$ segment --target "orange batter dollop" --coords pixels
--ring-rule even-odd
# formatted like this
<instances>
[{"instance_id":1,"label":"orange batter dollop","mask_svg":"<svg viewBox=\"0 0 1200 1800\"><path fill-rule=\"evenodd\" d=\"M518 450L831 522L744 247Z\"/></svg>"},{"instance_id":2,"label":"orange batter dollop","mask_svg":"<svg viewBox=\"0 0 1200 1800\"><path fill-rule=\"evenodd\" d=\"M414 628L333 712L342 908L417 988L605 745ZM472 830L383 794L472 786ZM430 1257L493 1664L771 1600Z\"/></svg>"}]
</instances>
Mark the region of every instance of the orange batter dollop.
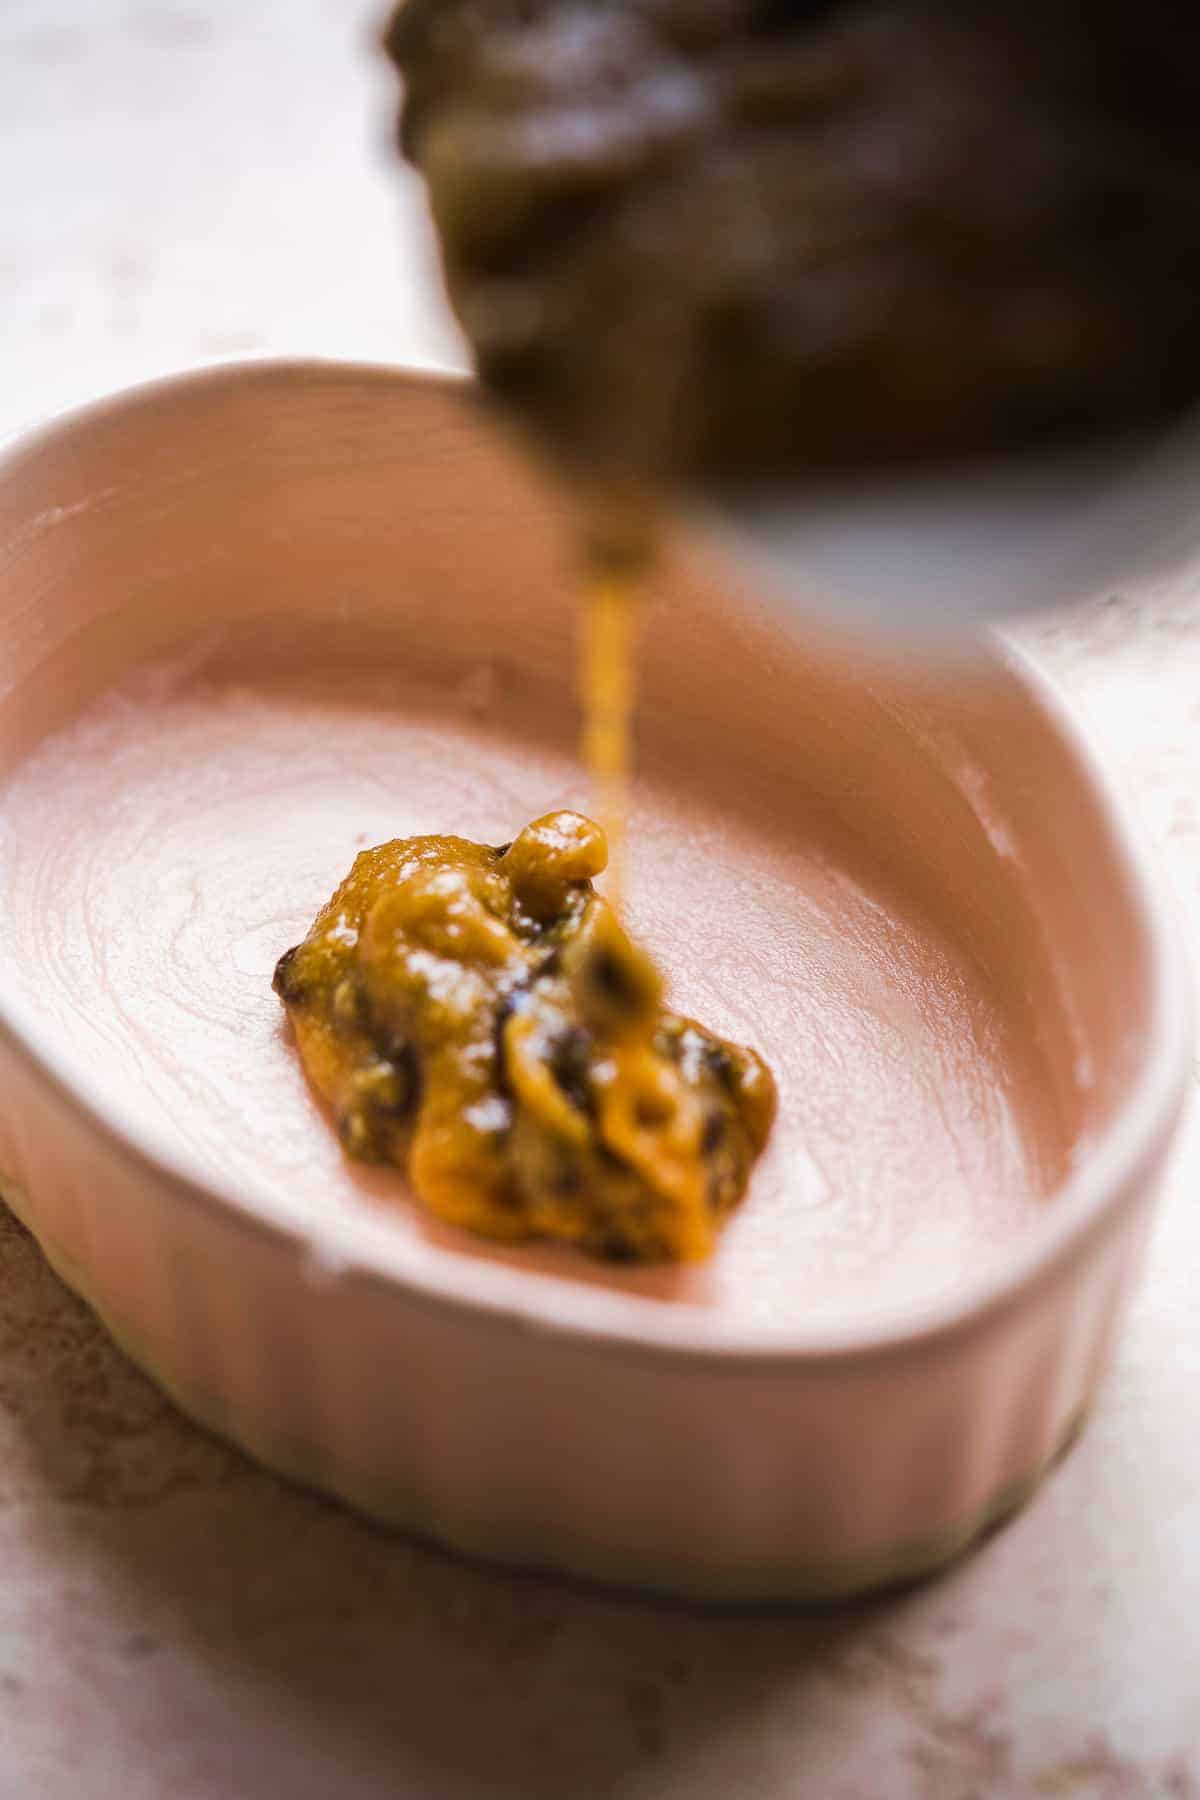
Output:
<instances>
[{"instance_id":1,"label":"orange batter dollop","mask_svg":"<svg viewBox=\"0 0 1200 1800\"><path fill-rule=\"evenodd\" d=\"M711 1253L719 1223L741 1198L775 1116L775 1085L762 1059L664 1007L660 974L592 884L608 860L604 833L581 814L562 810L533 822L509 845L496 848L445 835L399 839L362 853L303 941L279 960L273 986L286 1005L307 1076L331 1108L347 1153L402 1168L416 1197L436 1216L494 1239L554 1238L603 1256L635 1260L699 1260Z\"/></svg>"}]
</instances>

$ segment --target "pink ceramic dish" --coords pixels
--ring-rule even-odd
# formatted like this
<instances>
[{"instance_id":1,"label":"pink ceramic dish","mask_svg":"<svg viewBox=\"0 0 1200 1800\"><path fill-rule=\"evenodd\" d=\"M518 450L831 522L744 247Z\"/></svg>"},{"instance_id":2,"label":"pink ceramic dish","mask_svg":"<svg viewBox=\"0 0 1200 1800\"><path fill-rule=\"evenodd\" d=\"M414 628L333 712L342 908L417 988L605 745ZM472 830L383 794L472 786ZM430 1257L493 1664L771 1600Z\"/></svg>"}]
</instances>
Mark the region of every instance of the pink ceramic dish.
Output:
<instances>
[{"instance_id":1,"label":"pink ceramic dish","mask_svg":"<svg viewBox=\"0 0 1200 1800\"><path fill-rule=\"evenodd\" d=\"M647 606L630 911L687 1009L766 1052L783 1097L775 1140L709 1268L616 1270L548 1249L496 1250L424 1220L391 1175L346 1164L295 1063L269 975L363 843L421 829L497 839L553 805L587 803L574 752L570 521L487 429L453 380L352 367L255 364L188 375L95 405L10 448L0 467L0 1170L5 1191L60 1270L181 1405L273 1466L390 1520L483 1555L723 1600L834 1595L936 1567L1019 1500L1075 1428L1103 1369L1138 1257L1190 1062L1188 980L1168 914L1072 724L1039 678L1001 642L939 681L831 644L790 642L678 557Z\"/></svg>"}]
</instances>

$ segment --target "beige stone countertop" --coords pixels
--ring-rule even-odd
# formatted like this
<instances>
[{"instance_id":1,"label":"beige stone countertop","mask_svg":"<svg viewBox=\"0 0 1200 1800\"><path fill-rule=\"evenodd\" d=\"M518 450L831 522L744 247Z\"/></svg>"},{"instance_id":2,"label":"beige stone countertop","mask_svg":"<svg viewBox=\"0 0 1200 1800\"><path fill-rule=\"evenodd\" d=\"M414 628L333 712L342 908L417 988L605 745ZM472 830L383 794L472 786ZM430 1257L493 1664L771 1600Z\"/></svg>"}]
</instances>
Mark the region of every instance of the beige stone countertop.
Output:
<instances>
[{"instance_id":1,"label":"beige stone countertop","mask_svg":"<svg viewBox=\"0 0 1200 1800\"><path fill-rule=\"evenodd\" d=\"M269 1476L186 1422L126 1363L8 1215L0 1212L0 1800L369 1800L589 1800L1000 1800L1044 1796L1182 1800L1200 1791L1200 1135L1188 1120L1128 1331L1088 1431L1027 1511L946 1578L909 1594L830 1613L720 1616L478 1568L380 1531ZM438 301L421 198L386 166L388 78L368 49L375 10L359 0L0 0L0 432L143 374L218 354L265 349L405 360L453 360L460 352ZM1195 936L1200 928L1200 568L1153 592L1114 596L1031 637L1092 721L1100 744L1138 802Z\"/></svg>"}]
</instances>

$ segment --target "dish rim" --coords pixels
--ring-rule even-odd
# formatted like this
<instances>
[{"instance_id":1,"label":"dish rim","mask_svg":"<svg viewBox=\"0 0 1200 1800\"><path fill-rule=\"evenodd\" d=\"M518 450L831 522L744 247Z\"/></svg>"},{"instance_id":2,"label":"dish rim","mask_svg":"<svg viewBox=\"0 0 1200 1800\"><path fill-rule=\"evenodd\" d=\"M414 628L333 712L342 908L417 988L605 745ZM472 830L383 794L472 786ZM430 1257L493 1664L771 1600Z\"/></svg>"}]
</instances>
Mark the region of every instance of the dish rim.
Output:
<instances>
[{"instance_id":1,"label":"dish rim","mask_svg":"<svg viewBox=\"0 0 1200 1800\"><path fill-rule=\"evenodd\" d=\"M910 1351L969 1329L1049 1278L1123 1207L1134 1203L1138 1180L1167 1141L1183 1103L1192 1051L1191 969L1171 899L1127 803L1117 791L1059 684L1004 629L991 629L982 639L987 656L1012 678L1053 729L1092 790L1126 879L1148 959L1148 1020L1139 1065L1112 1117L1050 1196L1043 1214L972 1277L918 1305L801 1327L723 1319L719 1311L664 1304L659 1300L439 1249L428 1268L415 1269L380 1253L340 1246L337 1214L319 1226L272 1217L255 1198L217 1180L180 1146L167 1144L99 1089L87 1069L73 1070L21 997L0 994L0 1037L123 1158L221 1227L230 1226L296 1258L299 1270L321 1268L324 1281L367 1284L407 1302L455 1312L491 1325L536 1332L639 1357L718 1361L728 1368L760 1368L767 1364L830 1364ZM400 393L415 386L465 396L473 386L469 377L442 365L263 355L216 358L108 392L0 439L0 485L16 463L55 446L98 418L184 390L266 378L283 385L323 378Z\"/></svg>"}]
</instances>

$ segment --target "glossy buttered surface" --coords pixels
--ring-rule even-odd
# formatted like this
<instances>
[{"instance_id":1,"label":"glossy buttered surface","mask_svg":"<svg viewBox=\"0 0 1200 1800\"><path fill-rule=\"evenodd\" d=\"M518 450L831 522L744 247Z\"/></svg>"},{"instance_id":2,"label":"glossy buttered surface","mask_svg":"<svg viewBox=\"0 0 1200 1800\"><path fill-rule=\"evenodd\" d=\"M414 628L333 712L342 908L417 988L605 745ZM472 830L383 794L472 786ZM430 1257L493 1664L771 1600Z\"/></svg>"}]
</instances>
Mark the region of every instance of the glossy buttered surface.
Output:
<instances>
[{"instance_id":1,"label":"glossy buttered surface","mask_svg":"<svg viewBox=\"0 0 1200 1800\"><path fill-rule=\"evenodd\" d=\"M144 671L38 750L5 787L7 916L0 937L66 1056L88 1061L141 1117L194 1148L215 1177L271 1196L272 1210L299 1221L358 1207L364 1193L391 1210L370 1222L406 1233L416 1257L489 1254L481 1243L427 1221L406 1198L398 1175L347 1164L325 1114L314 1105L270 987L271 969L365 840L442 825L496 839L540 797L583 796L568 737L548 749L522 735L520 705L469 663L443 688L359 671L207 675L184 660ZM775 1139L711 1270L624 1273L548 1250L519 1252L520 1263L783 1324L942 1293L1041 1213L1057 1153L1035 1051L1017 1036L1002 1000L961 952L878 872L834 857L782 795L745 823L679 794L667 773L643 786L633 818L631 922L658 954L677 1003L736 1040L755 1042L778 1077L781 1113ZM321 1060L316 1014L293 1008L316 1087L332 1099L338 1082ZM473 1209L458 1207L462 1223L486 1222L488 1182Z\"/></svg>"}]
</instances>

